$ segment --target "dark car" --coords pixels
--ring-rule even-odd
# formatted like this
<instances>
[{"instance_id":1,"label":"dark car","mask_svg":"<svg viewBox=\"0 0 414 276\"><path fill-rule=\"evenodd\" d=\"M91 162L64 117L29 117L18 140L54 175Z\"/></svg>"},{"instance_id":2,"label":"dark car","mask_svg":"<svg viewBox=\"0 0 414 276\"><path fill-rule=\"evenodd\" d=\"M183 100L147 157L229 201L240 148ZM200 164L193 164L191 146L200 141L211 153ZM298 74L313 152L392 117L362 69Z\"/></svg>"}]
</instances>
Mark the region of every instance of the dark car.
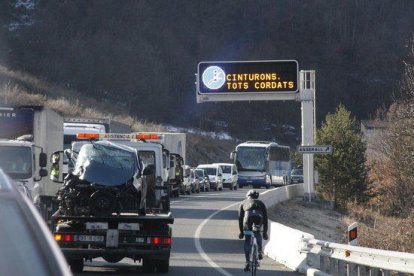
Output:
<instances>
[{"instance_id":1,"label":"dark car","mask_svg":"<svg viewBox=\"0 0 414 276\"><path fill-rule=\"evenodd\" d=\"M291 172L291 182L294 183L303 183L304 179L303 178L303 169L293 169Z\"/></svg>"},{"instance_id":2,"label":"dark car","mask_svg":"<svg viewBox=\"0 0 414 276\"><path fill-rule=\"evenodd\" d=\"M1 275L71 275L68 264L55 241L53 240L52 235L33 204L29 201L27 197L20 192L15 184L4 173L0 168L0 216L2 220L0 224L0 261Z\"/></svg>"}]
</instances>

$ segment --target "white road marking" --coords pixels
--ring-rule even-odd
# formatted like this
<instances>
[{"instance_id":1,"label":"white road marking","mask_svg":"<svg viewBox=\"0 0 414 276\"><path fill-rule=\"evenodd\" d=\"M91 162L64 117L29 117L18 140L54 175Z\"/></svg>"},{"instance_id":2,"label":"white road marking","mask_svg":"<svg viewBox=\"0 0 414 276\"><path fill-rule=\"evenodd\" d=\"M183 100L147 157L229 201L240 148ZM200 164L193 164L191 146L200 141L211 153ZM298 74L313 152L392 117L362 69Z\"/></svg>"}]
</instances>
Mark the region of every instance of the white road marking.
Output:
<instances>
[{"instance_id":1,"label":"white road marking","mask_svg":"<svg viewBox=\"0 0 414 276\"><path fill-rule=\"evenodd\" d=\"M210 259L203 249L200 242L200 234L203 228L208 222L209 220L217 214L238 204L240 204L240 202L236 202L213 213L202 222L195 231L194 240L196 248L202 258L212 267L222 274L226 276L231 276L233 275L222 268L216 263Z\"/></svg>"}]
</instances>

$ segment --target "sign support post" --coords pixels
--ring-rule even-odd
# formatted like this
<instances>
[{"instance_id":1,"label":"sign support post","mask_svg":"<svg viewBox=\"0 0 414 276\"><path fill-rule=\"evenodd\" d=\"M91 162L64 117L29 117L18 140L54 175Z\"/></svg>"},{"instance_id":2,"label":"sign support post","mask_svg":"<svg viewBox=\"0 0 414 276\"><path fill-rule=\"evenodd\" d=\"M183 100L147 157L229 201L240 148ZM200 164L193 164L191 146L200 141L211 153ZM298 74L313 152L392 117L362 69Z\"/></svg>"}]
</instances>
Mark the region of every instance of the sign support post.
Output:
<instances>
[{"instance_id":1,"label":"sign support post","mask_svg":"<svg viewBox=\"0 0 414 276\"><path fill-rule=\"evenodd\" d=\"M315 70L306 71L302 70L300 72L300 80L299 99L301 102L302 130L302 146L308 146L315 145L315 114L314 106L315 96ZM314 154L303 154L304 190L304 198L308 198L309 202L316 197L315 193L314 184Z\"/></svg>"}]
</instances>

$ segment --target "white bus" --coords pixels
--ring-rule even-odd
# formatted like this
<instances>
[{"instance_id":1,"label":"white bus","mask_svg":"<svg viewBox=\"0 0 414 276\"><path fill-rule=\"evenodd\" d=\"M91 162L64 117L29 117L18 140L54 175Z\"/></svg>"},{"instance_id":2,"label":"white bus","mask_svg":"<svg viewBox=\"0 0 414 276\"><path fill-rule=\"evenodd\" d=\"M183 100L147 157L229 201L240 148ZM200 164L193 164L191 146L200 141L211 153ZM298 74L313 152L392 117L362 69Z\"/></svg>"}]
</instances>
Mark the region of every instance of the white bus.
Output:
<instances>
[{"instance_id":1,"label":"white bus","mask_svg":"<svg viewBox=\"0 0 414 276\"><path fill-rule=\"evenodd\" d=\"M280 145L274 142L260 141L248 141L237 146L235 151L231 153L230 157L236 165L238 170L238 185L241 189L244 186L252 185L253 188L259 188L263 186L270 189L270 186L285 185L290 183L290 174L291 168L290 149L289 147Z\"/></svg>"}]
</instances>

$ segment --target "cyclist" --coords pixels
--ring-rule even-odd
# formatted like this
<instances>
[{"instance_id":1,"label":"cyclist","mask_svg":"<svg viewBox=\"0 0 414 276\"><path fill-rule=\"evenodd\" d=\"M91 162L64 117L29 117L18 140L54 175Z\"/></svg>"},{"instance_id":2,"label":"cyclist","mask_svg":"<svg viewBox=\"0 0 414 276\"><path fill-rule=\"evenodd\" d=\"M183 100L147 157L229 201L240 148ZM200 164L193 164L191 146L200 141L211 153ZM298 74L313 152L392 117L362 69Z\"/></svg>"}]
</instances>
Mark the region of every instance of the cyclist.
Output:
<instances>
[{"instance_id":1,"label":"cyclist","mask_svg":"<svg viewBox=\"0 0 414 276\"><path fill-rule=\"evenodd\" d=\"M268 230L268 226L267 209L265 205L262 201L258 200L259 194L256 190L249 190L246 195L246 199L241 203L239 210L239 231L240 229L239 239L243 239L244 235L244 230L248 230L251 231L253 223L257 225L263 225L263 239L267 240L268 236L267 232ZM244 247L246 262L245 270L246 272L250 270L250 265L249 261L251 236L246 235L245 240ZM258 256L259 260L263 259L262 244L262 236L259 231L256 235L259 253Z\"/></svg>"}]
</instances>

